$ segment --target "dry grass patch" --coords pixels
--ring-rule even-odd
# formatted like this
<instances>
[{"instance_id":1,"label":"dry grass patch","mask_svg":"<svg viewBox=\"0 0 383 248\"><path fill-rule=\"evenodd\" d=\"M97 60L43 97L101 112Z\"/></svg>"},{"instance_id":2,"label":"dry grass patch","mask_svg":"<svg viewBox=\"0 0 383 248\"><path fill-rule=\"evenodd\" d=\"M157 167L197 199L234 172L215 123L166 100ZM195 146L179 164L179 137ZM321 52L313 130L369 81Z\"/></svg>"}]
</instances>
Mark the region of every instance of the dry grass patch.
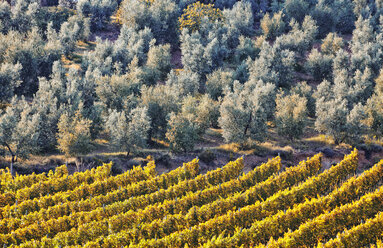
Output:
<instances>
[{"instance_id":1,"label":"dry grass patch","mask_svg":"<svg viewBox=\"0 0 383 248\"><path fill-rule=\"evenodd\" d=\"M318 144L329 145L334 145L335 143L334 139L332 137L322 134L319 135L306 138L303 139L303 141L309 142L320 143Z\"/></svg>"}]
</instances>

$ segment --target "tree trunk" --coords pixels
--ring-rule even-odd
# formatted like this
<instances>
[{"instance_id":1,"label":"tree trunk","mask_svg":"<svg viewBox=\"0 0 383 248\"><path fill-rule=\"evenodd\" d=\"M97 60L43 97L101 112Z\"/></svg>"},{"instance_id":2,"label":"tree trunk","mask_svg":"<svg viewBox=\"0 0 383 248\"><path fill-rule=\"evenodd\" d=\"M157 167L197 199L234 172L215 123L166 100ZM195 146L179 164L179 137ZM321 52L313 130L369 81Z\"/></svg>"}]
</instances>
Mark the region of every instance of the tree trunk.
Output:
<instances>
[{"instance_id":1,"label":"tree trunk","mask_svg":"<svg viewBox=\"0 0 383 248\"><path fill-rule=\"evenodd\" d=\"M246 135L246 134L248 130L250 127L252 119L252 113L250 113L250 117L248 122L245 128L243 136L245 139Z\"/></svg>"},{"instance_id":2,"label":"tree trunk","mask_svg":"<svg viewBox=\"0 0 383 248\"><path fill-rule=\"evenodd\" d=\"M77 156L75 161L77 161L75 163L77 171L78 172L80 172L81 167L82 163L82 158L78 156Z\"/></svg>"},{"instance_id":3,"label":"tree trunk","mask_svg":"<svg viewBox=\"0 0 383 248\"><path fill-rule=\"evenodd\" d=\"M13 167L14 161L14 157L12 154L12 157L10 167L10 171L12 178L13 176Z\"/></svg>"},{"instance_id":4,"label":"tree trunk","mask_svg":"<svg viewBox=\"0 0 383 248\"><path fill-rule=\"evenodd\" d=\"M16 155L15 155L9 145L5 143L5 147L6 146L8 150L11 155L11 159L10 170L11 175L13 176L13 163L14 165Z\"/></svg>"},{"instance_id":5,"label":"tree trunk","mask_svg":"<svg viewBox=\"0 0 383 248\"><path fill-rule=\"evenodd\" d=\"M153 135L153 132L151 127L148 132L148 136L147 141L150 146L154 145L154 143L152 139Z\"/></svg>"}]
</instances>

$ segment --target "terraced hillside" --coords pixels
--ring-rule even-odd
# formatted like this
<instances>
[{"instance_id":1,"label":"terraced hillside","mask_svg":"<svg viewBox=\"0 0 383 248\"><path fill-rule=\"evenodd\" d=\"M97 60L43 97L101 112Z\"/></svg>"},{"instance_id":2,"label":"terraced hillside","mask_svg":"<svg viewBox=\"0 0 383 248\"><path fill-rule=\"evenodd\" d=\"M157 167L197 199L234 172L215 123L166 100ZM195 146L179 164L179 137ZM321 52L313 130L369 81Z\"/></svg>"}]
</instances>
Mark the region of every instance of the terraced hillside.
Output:
<instances>
[{"instance_id":1,"label":"terraced hillside","mask_svg":"<svg viewBox=\"0 0 383 248\"><path fill-rule=\"evenodd\" d=\"M381 246L380 238L383 233L383 191L380 186L383 176L383 160L358 176L354 174L358 165L358 151L354 150L340 162L324 171L321 162L322 155L318 154L284 170L279 157L274 158L245 174L241 171L244 167L242 158L204 174L199 174L198 159L194 160L168 173L157 175L153 161L142 167L138 167L116 176L111 175L111 163L94 169L69 175L66 166L58 167L54 173L11 177L8 171L1 171L0 206L0 247L241 247L346 247Z\"/></svg>"}]
</instances>

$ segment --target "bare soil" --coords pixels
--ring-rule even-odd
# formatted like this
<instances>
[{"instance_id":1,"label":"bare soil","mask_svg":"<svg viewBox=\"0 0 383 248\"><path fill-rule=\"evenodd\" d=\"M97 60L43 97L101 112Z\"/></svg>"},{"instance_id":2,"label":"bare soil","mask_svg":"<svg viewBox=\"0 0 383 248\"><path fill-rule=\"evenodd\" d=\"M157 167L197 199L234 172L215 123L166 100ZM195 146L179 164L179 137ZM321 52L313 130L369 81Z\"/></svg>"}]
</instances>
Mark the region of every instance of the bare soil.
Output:
<instances>
[{"instance_id":1,"label":"bare soil","mask_svg":"<svg viewBox=\"0 0 383 248\"><path fill-rule=\"evenodd\" d=\"M96 41L97 36L98 37L102 39L100 40L108 40L112 42L116 41L117 40L120 33L120 26L119 24L111 23L103 30L97 31L91 34L89 41Z\"/></svg>"}]
</instances>

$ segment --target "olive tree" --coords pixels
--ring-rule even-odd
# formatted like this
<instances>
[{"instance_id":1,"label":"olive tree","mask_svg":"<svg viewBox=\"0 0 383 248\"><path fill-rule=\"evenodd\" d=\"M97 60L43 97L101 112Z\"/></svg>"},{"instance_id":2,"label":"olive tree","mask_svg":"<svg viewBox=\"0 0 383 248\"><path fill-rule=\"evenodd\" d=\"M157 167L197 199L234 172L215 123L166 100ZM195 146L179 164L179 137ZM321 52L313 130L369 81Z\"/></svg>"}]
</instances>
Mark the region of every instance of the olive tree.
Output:
<instances>
[{"instance_id":1,"label":"olive tree","mask_svg":"<svg viewBox=\"0 0 383 248\"><path fill-rule=\"evenodd\" d=\"M277 130L280 135L285 136L291 139L298 138L302 135L307 121L307 99L297 94L285 95L281 93L277 95L276 102L276 109L275 118L276 126Z\"/></svg>"},{"instance_id":2,"label":"olive tree","mask_svg":"<svg viewBox=\"0 0 383 248\"><path fill-rule=\"evenodd\" d=\"M284 3L284 7L283 9L285 13L288 20L294 19L300 23L302 22L305 17L305 16L309 9L309 3L308 5L307 1L301 0L286 0Z\"/></svg>"},{"instance_id":3,"label":"olive tree","mask_svg":"<svg viewBox=\"0 0 383 248\"><path fill-rule=\"evenodd\" d=\"M329 33L323 40L321 47L321 50L324 54L336 56L337 52L344 47L344 42L341 36L340 38L336 33Z\"/></svg>"},{"instance_id":4,"label":"olive tree","mask_svg":"<svg viewBox=\"0 0 383 248\"><path fill-rule=\"evenodd\" d=\"M262 85L250 91L242 89L244 88L236 83L233 92L228 92L223 99L220 109L220 116L218 121L220 126L223 130L223 136L227 142L237 142L243 144L250 138L260 141L264 139L267 132L267 115L265 110L264 95L258 93L261 93L263 87L268 87Z\"/></svg>"},{"instance_id":5,"label":"olive tree","mask_svg":"<svg viewBox=\"0 0 383 248\"><path fill-rule=\"evenodd\" d=\"M141 66L146 63L149 49L154 45L155 41L153 38L153 34L150 29L146 28L142 30L137 31L130 27L123 25L121 28L120 33L117 40L114 42L107 40L103 41L99 38L96 40L97 44L94 50L85 53L82 63L82 69L92 71L99 70L102 75L109 75L116 72L125 73L128 68L128 65L132 63L135 58L137 59L136 65Z\"/></svg>"},{"instance_id":6,"label":"olive tree","mask_svg":"<svg viewBox=\"0 0 383 248\"><path fill-rule=\"evenodd\" d=\"M212 99L217 100L224 95L224 91L227 89L231 89L233 85L234 82L233 73L229 71L223 71L222 69L218 69L212 73L208 75L207 74L206 89L206 93L208 93Z\"/></svg>"},{"instance_id":7,"label":"olive tree","mask_svg":"<svg viewBox=\"0 0 383 248\"><path fill-rule=\"evenodd\" d=\"M84 118L78 110L73 116L67 112L63 113L60 118L58 124L57 140L58 146L56 147L68 157L73 156L83 155L87 154L93 150L93 146L90 133L91 121Z\"/></svg>"},{"instance_id":8,"label":"olive tree","mask_svg":"<svg viewBox=\"0 0 383 248\"><path fill-rule=\"evenodd\" d=\"M150 126L150 118L147 113L147 108L134 108L130 113L125 112L127 111L118 112L115 110L110 113L105 123L105 128L108 132L110 136L110 140L113 146L119 151L127 152L128 157L132 152L136 152L140 148L146 147L148 135L148 133Z\"/></svg>"},{"instance_id":9,"label":"olive tree","mask_svg":"<svg viewBox=\"0 0 383 248\"><path fill-rule=\"evenodd\" d=\"M164 138L167 129L168 123L167 118L170 113L175 112L175 113L179 112L181 100L181 98L178 91L167 85L158 85L149 87L143 86L141 90L141 99L140 106L147 108L148 114L151 120L151 125L149 131L148 138L149 143L152 137L159 138Z\"/></svg>"},{"instance_id":10,"label":"olive tree","mask_svg":"<svg viewBox=\"0 0 383 248\"><path fill-rule=\"evenodd\" d=\"M317 49L313 48L305 64L305 69L315 78L313 79L320 82L325 79L327 80L331 80L332 76L333 68L333 57L328 55L320 53Z\"/></svg>"},{"instance_id":11,"label":"olive tree","mask_svg":"<svg viewBox=\"0 0 383 248\"><path fill-rule=\"evenodd\" d=\"M260 25L264 36L268 39L275 39L276 37L282 35L285 30L286 26L284 21L283 20L283 13L281 12L277 12L279 13L275 13L270 17L270 13L266 13L264 17L262 19Z\"/></svg>"},{"instance_id":12,"label":"olive tree","mask_svg":"<svg viewBox=\"0 0 383 248\"><path fill-rule=\"evenodd\" d=\"M356 143L360 140L365 129L364 123L362 121L366 117L363 106L359 103L353 103L348 100L347 91L348 87L342 83L339 82L333 86L327 81L323 81L318 87L315 93L316 103L316 113L317 117L315 121L315 126L316 130L325 134L333 137L336 144L343 142Z\"/></svg>"},{"instance_id":13,"label":"olive tree","mask_svg":"<svg viewBox=\"0 0 383 248\"><path fill-rule=\"evenodd\" d=\"M190 71L184 70L181 71L177 73L176 72L172 70L168 75L168 79L166 81L166 85L176 91L177 91L180 96L194 95L199 92L198 91L200 87L200 78L198 74Z\"/></svg>"},{"instance_id":14,"label":"olive tree","mask_svg":"<svg viewBox=\"0 0 383 248\"><path fill-rule=\"evenodd\" d=\"M14 65L7 63L3 63L5 64L1 64L0 71L0 101L2 102L10 100L14 95L15 89L21 84L20 77L20 72L22 68L21 64L18 63Z\"/></svg>"},{"instance_id":15,"label":"olive tree","mask_svg":"<svg viewBox=\"0 0 383 248\"><path fill-rule=\"evenodd\" d=\"M171 113L169 118L167 131L166 133L166 137L169 142L169 146L172 151L183 152L188 152L193 150L195 144L198 139L198 132L199 128L197 124L194 120L193 115L180 113L176 114L175 113Z\"/></svg>"},{"instance_id":16,"label":"olive tree","mask_svg":"<svg viewBox=\"0 0 383 248\"><path fill-rule=\"evenodd\" d=\"M159 42L163 43L164 42L175 44L178 42L177 35L178 18L180 10L177 4L172 0L156 0L152 1L132 0L124 0L120 5L118 16L121 23L136 30L141 30L148 28L152 30L154 38Z\"/></svg>"},{"instance_id":17,"label":"olive tree","mask_svg":"<svg viewBox=\"0 0 383 248\"><path fill-rule=\"evenodd\" d=\"M4 156L10 155L11 159L10 170L13 174L13 166L19 157L28 157L31 153L35 153L39 151L38 140L41 120L39 115L31 113L31 108L25 100L16 100L15 97L12 101L10 106L2 113L0 113L0 154Z\"/></svg>"},{"instance_id":18,"label":"olive tree","mask_svg":"<svg viewBox=\"0 0 383 248\"><path fill-rule=\"evenodd\" d=\"M76 5L77 11L79 15L85 18L91 18L91 26L93 30L99 30L104 28L106 24L108 24L111 16L115 11L117 7L117 2L112 0L79 0Z\"/></svg>"},{"instance_id":19,"label":"olive tree","mask_svg":"<svg viewBox=\"0 0 383 248\"><path fill-rule=\"evenodd\" d=\"M268 42L263 42L259 56L255 61L251 63L249 68L250 74L250 78L255 81L261 80L264 82L274 83L277 87L289 86L293 81L293 77L295 58L294 54L291 50L283 49L277 45L271 46Z\"/></svg>"}]
</instances>

